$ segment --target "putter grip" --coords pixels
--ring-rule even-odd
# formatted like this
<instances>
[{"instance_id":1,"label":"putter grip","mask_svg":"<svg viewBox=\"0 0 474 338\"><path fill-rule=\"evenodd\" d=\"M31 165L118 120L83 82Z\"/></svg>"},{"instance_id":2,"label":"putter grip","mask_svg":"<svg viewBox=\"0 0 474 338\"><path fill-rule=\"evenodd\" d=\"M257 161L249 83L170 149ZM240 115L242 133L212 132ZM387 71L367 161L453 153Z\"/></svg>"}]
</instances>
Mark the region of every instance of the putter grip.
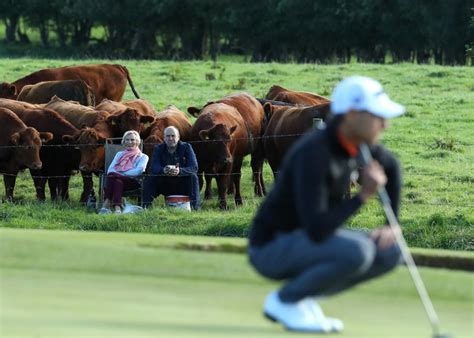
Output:
<instances>
[{"instance_id":1,"label":"putter grip","mask_svg":"<svg viewBox=\"0 0 474 338\"><path fill-rule=\"evenodd\" d=\"M369 164L373 159L368 146L364 143L363 143L359 146L364 164ZM379 187L378 192L379 196L384 207L387 205L391 205L391 202L385 187ZM388 221L392 221L389 218ZM393 209L391 213L393 214Z\"/></svg>"}]
</instances>

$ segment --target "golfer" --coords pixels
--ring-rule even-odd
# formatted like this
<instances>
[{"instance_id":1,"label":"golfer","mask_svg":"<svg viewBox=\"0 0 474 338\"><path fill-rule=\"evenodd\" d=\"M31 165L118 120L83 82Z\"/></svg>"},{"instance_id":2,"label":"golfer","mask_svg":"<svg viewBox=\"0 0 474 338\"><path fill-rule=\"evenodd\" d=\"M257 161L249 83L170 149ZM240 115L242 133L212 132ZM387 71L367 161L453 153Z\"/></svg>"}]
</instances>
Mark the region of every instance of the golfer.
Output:
<instances>
[{"instance_id":1,"label":"golfer","mask_svg":"<svg viewBox=\"0 0 474 338\"><path fill-rule=\"evenodd\" d=\"M325 128L306 135L294 145L286 157L275 185L257 213L249 234L249 256L251 264L259 273L268 278L288 281L282 288L269 294L264 303L264 314L270 319L280 323L288 330L323 333L342 331L344 326L341 320L325 316L316 299L338 293L359 283L384 274L391 270L401 261L400 252L393 233L389 226L382 226L369 233L345 229L344 223L385 184L395 213L397 214L400 195L401 178L399 165L394 156L376 142L388 124L387 119L404 114L404 107L390 100L378 82L370 78L359 76L354 76L345 79L336 86L331 98L332 117ZM358 193L349 199L342 198L351 181L359 172L361 185ZM369 144L374 161L365 165L361 161L358 147L363 143Z\"/></svg>"}]
</instances>

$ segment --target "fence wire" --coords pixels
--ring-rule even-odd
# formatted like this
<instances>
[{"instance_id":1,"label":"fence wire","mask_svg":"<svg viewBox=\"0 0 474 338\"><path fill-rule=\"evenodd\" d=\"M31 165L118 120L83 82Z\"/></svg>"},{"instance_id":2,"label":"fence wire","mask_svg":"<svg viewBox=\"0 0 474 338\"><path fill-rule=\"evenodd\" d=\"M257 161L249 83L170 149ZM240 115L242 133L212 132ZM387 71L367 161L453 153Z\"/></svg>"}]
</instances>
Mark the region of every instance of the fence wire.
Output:
<instances>
[{"instance_id":1,"label":"fence wire","mask_svg":"<svg viewBox=\"0 0 474 338\"><path fill-rule=\"evenodd\" d=\"M251 142L257 140L287 138L301 137L307 133L298 133L296 134L281 134L277 135L261 136L257 136L249 138L248 137L236 138L231 139L237 141L245 140ZM93 144L89 143L73 144L49 144L45 143L40 147L53 148L55 147L60 148L71 148L92 147L103 146L103 144ZM385 143L396 142L404 144L415 144L419 145L421 143L427 146L433 146L433 144L425 141L407 140L384 139L382 143L383 145ZM187 140L186 142L191 144L206 143L210 143L221 142L221 140ZM0 149L27 148L27 146L9 145L2 145ZM459 142L455 146L463 147L462 146L470 147L474 146L474 143ZM143 145L156 145L156 143L143 143ZM434 139L433 142L437 142Z\"/></svg>"}]
</instances>

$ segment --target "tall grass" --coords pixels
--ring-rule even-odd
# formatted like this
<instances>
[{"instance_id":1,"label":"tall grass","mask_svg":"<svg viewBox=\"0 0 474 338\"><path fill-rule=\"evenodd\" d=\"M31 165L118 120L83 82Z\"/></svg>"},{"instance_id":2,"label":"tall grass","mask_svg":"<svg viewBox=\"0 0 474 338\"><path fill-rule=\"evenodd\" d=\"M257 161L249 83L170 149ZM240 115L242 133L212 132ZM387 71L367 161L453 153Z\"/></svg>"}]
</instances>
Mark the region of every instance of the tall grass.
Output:
<instances>
[{"instance_id":1,"label":"tall grass","mask_svg":"<svg viewBox=\"0 0 474 338\"><path fill-rule=\"evenodd\" d=\"M237 92L244 91L261 98L274 83L296 90L310 91L329 96L336 83L346 76L356 74L371 76L381 81L386 91L393 99L407 106L407 114L391 121L392 126L385 132L382 142L398 156L404 168L404 187L400 216L410 246L467 250L474 250L474 110L474 69L469 67L420 66L409 64L387 65L360 64L328 65L302 64L257 64L230 62L174 62L113 60L128 67L135 85L142 98L149 100L158 111L172 103L185 112L188 106L201 106L207 102ZM82 187L80 177L74 177L71 186L72 202L55 204L49 203L39 204L34 201L34 188L28 173L20 175L15 191L19 204L0 204L0 225L13 227L153 232L234 236L245 236L254 214L261 200L254 197L248 158L246 158L242 177L244 206L236 209L230 202L231 208L227 213L218 210L216 200L204 201L202 212L188 214L163 208L163 201L157 202L156 208L140 215L122 216L99 216L87 211L77 203ZM83 63L77 60L13 59L0 59L0 81L13 81L38 69ZM375 200L363 208L349 223L350 228L370 229L384 223L383 211ZM271 186L273 179L269 167L265 165L264 172L266 183ZM124 99L132 99L133 95L128 88ZM91 63L110 62L103 60L87 60Z\"/></svg>"}]
</instances>

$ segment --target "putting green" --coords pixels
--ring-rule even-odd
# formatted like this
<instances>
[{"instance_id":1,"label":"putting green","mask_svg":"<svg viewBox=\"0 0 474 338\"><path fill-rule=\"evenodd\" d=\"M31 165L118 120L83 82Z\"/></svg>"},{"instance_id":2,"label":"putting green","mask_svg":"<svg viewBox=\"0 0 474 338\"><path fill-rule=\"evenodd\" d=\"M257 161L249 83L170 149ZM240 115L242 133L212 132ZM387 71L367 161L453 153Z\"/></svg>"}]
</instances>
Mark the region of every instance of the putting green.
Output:
<instances>
[{"instance_id":1,"label":"putting green","mask_svg":"<svg viewBox=\"0 0 474 338\"><path fill-rule=\"evenodd\" d=\"M278 285L262 279L254 273L247 263L245 255L237 254L178 250L171 248L174 244L189 241L189 237L136 234L69 232L33 230L0 229L0 336L69 337L147 337L290 337L303 335L285 332L280 326L269 322L261 316L262 300L268 292ZM431 337L431 329L417 294L406 269L402 267L389 275L322 302L325 313L342 318L347 328L339 337ZM440 317L443 330L457 337L472 337L474 317L474 273L421 268L420 271ZM193 238L195 242L232 242L232 239Z\"/></svg>"}]
</instances>

